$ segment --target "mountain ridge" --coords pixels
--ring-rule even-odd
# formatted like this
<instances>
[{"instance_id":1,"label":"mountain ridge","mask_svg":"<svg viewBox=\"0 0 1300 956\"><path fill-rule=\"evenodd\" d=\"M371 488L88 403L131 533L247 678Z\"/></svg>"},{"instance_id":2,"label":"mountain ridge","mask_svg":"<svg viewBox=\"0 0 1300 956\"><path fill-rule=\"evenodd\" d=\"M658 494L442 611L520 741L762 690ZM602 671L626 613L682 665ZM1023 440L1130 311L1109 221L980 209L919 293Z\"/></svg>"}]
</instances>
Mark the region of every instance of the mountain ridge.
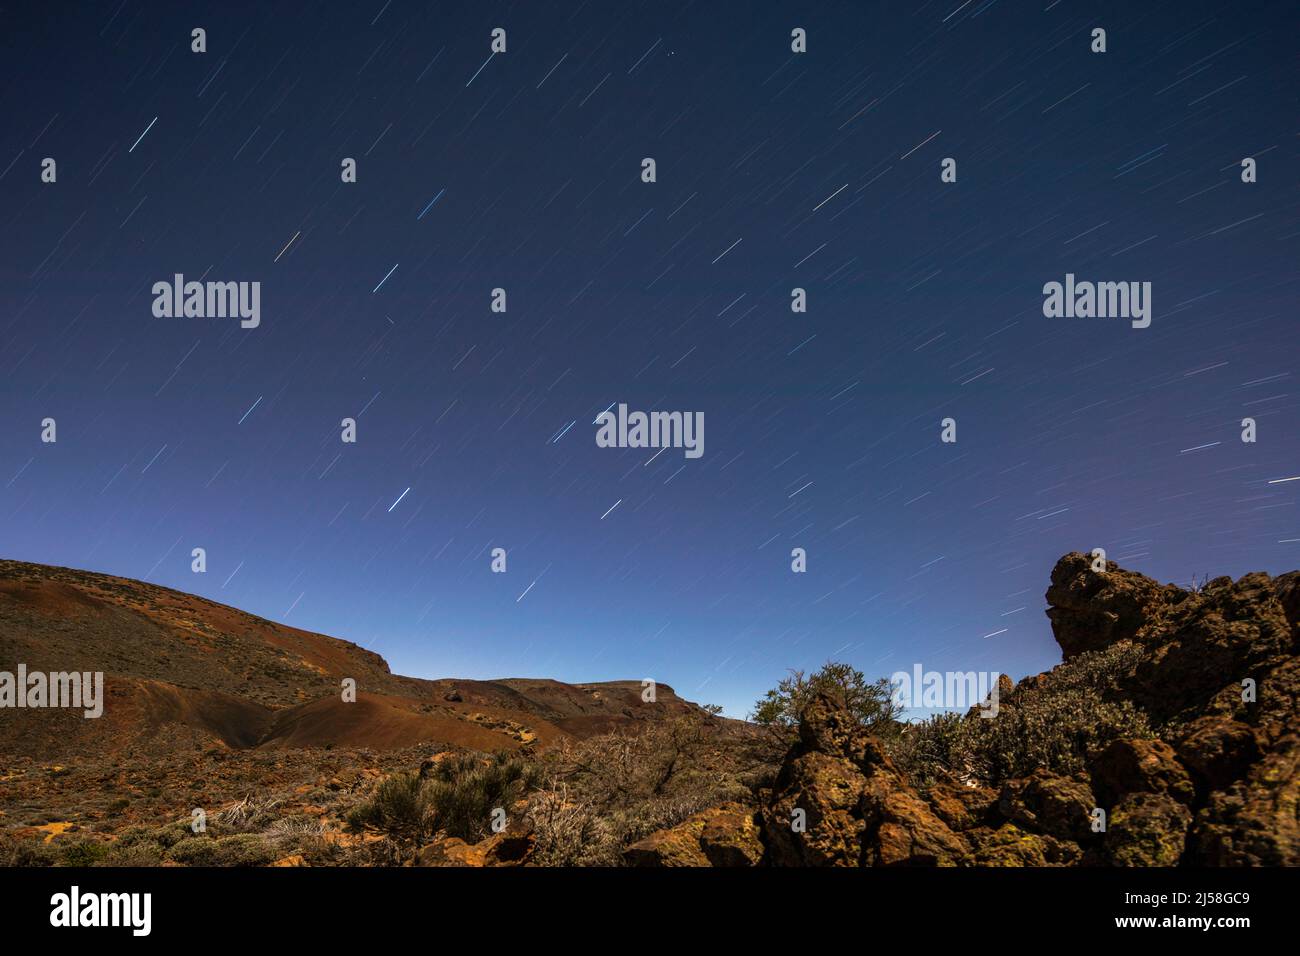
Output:
<instances>
[{"instance_id":1,"label":"mountain ridge","mask_svg":"<svg viewBox=\"0 0 1300 956\"><path fill-rule=\"evenodd\" d=\"M73 714L52 711L30 712L23 723L0 714L0 750L56 758L83 751L88 743L112 752L184 728L213 744L235 749L331 746L402 748L430 741L485 750L543 746L697 708L658 683L654 704L641 701L642 684L633 680L571 684L543 678L427 679L394 674L385 658L350 641L281 624L194 594L114 575L11 560L0 560L0 665L26 664L30 670L104 672L106 679L106 723L101 729ZM356 681L356 703L343 700L342 680Z\"/></svg>"}]
</instances>

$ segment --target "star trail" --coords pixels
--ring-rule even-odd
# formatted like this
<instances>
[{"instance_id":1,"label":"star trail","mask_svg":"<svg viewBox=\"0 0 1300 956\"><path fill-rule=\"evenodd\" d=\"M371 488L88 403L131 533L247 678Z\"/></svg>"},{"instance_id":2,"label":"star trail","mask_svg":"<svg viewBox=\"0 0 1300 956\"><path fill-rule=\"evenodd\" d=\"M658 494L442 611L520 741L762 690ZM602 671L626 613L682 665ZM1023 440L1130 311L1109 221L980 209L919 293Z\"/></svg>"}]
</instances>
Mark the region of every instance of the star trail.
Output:
<instances>
[{"instance_id":1,"label":"star trail","mask_svg":"<svg viewBox=\"0 0 1300 956\"><path fill-rule=\"evenodd\" d=\"M161 4L122 0L118 5L34 6L4 14L0 195L5 271L0 287L0 556L139 577L370 647L404 675L655 680L738 717L788 669L843 659L874 677L912 666L1036 674L1060 659L1040 600L1057 557L1102 546L1110 559L1165 581L1300 566L1296 255L1299 249L1293 3L802 3L459 3ZM702 414L709 432L700 458L657 446L600 447L599 424L621 407ZM1044 314L1046 284L1074 293L1074 277L1096 284L1097 308ZM161 318L152 287L176 281ZM1149 326L1104 307L1149 309ZM206 550L207 572L191 571L191 548Z\"/></svg>"}]
</instances>

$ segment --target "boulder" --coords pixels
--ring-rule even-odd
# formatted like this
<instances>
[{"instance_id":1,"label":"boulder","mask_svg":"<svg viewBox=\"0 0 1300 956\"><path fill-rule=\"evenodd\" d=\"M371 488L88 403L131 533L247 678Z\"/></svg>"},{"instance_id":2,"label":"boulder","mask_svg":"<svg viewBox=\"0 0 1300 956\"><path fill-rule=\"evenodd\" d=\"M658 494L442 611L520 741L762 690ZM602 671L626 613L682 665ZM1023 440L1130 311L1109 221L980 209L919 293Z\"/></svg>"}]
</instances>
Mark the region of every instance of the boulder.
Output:
<instances>
[{"instance_id":1,"label":"boulder","mask_svg":"<svg viewBox=\"0 0 1300 956\"><path fill-rule=\"evenodd\" d=\"M1207 790L1222 790L1244 775L1250 766L1259 758L1261 750L1256 730L1242 722L1221 716L1206 716L1189 722L1177 740L1176 749L1178 757Z\"/></svg>"},{"instance_id":2,"label":"boulder","mask_svg":"<svg viewBox=\"0 0 1300 956\"><path fill-rule=\"evenodd\" d=\"M692 818L675 827L659 830L627 847L623 852L624 861L630 866L659 868L668 867L706 867L712 865L701 848L699 839L703 828L702 822Z\"/></svg>"},{"instance_id":3,"label":"boulder","mask_svg":"<svg viewBox=\"0 0 1300 956\"><path fill-rule=\"evenodd\" d=\"M1191 811L1182 803L1166 793L1135 793L1126 797L1111 810L1105 835L1105 852L1115 866L1175 866L1184 853L1187 832L1192 820Z\"/></svg>"},{"instance_id":4,"label":"boulder","mask_svg":"<svg viewBox=\"0 0 1300 956\"><path fill-rule=\"evenodd\" d=\"M1296 731L1300 724L1300 657L1289 657L1270 668L1261 668L1255 673L1257 700L1254 704L1238 705L1245 719L1258 727L1263 739L1269 746ZM1240 700L1241 688L1238 681L1232 688L1235 699Z\"/></svg>"},{"instance_id":5,"label":"boulder","mask_svg":"<svg viewBox=\"0 0 1300 956\"><path fill-rule=\"evenodd\" d=\"M1044 770L1039 770L1029 777L1007 781L998 798L998 810L1004 817L1023 828L1052 836L1062 840L1087 840L1092 838L1093 810L1099 805L1087 782L1081 778L1070 778L1054 775Z\"/></svg>"},{"instance_id":6,"label":"boulder","mask_svg":"<svg viewBox=\"0 0 1300 956\"><path fill-rule=\"evenodd\" d=\"M706 813L706 820L699 839L701 850L714 867L741 867L757 865L762 859L764 851L758 819L753 809L734 803L729 803Z\"/></svg>"},{"instance_id":7,"label":"boulder","mask_svg":"<svg viewBox=\"0 0 1300 956\"><path fill-rule=\"evenodd\" d=\"M1273 588L1286 617L1292 628L1294 642L1300 642L1300 571L1290 571L1273 579ZM1293 647L1293 653L1297 649Z\"/></svg>"},{"instance_id":8,"label":"boulder","mask_svg":"<svg viewBox=\"0 0 1300 956\"><path fill-rule=\"evenodd\" d=\"M1065 866L1080 863L1084 853L1077 844L1059 840L1047 835L1026 831L1011 823L1006 823L997 828L981 827L969 832L967 836L974 849L974 862L979 866L1001 867L1046 866Z\"/></svg>"},{"instance_id":9,"label":"boulder","mask_svg":"<svg viewBox=\"0 0 1300 956\"><path fill-rule=\"evenodd\" d=\"M999 793L986 787L974 786L965 786L952 782L940 782L929 789L926 796L936 815L953 831L963 831L984 824L992 822L991 817L996 811Z\"/></svg>"},{"instance_id":10,"label":"boulder","mask_svg":"<svg viewBox=\"0 0 1300 956\"><path fill-rule=\"evenodd\" d=\"M524 865L531 860L536 844L536 834L530 829L507 829L488 838L476 846L483 848L485 866L511 866Z\"/></svg>"},{"instance_id":11,"label":"boulder","mask_svg":"<svg viewBox=\"0 0 1300 956\"><path fill-rule=\"evenodd\" d=\"M1190 775L1176 757L1173 747L1159 739L1120 739L1112 742L1094 758L1091 769L1094 788L1107 804L1115 804L1125 795L1133 792L1166 793L1185 805L1191 805L1196 794Z\"/></svg>"},{"instance_id":12,"label":"boulder","mask_svg":"<svg viewBox=\"0 0 1300 956\"><path fill-rule=\"evenodd\" d=\"M763 826L772 860L777 865L808 866L855 866L860 864L862 839L865 829L859 807L866 778L854 764L842 757L813 752L787 759L778 777L772 797L763 812Z\"/></svg>"},{"instance_id":13,"label":"boulder","mask_svg":"<svg viewBox=\"0 0 1300 956\"><path fill-rule=\"evenodd\" d=\"M460 838L446 837L434 841L421 848L417 855L417 865L433 867L482 867L486 865L486 848L481 845L470 845Z\"/></svg>"},{"instance_id":14,"label":"boulder","mask_svg":"<svg viewBox=\"0 0 1300 956\"><path fill-rule=\"evenodd\" d=\"M1300 735L1293 734L1285 739L1250 769L1247 777L1232 784L1226 791L1213 793L1197 818L1194 862L1207 866L1300 866Z\"/></svg>"},{"instance_id":15,"label":"boulder","mask_svg":"<svg viewBox=\"0 0 1300 956\"><path fill-rule=\"evenodd\" d=\"M866 825L863 840L862 864L874 866L955 866L969 864L969 845L939 818L925 801L903 784L899 776L881 772L873 774L862 794L860 813Z\"/></svg>"},{"instance_id":16,"label":"boulder","mask_svg":"<svg viewBox=\"0 0 1300 956\"><path fill-rule=\"evenodd\" d=\"M1145 628L1140 639L1150 648L1148 657L1139 664L1129 689L1130 697L1158 721L1174 718L1189 719L1206 714L1212 701L1230 682L1239 698L1241 680L1250 677L1256 681L1284 659L1292 642L1291 626L1267 574L1255 572L1233 582L1225 578L1214 581Z\"/></svg>"},{"instance_id":17,"label":"boulder","mask_svg":"<svg viewBox=\"0 0 1300 956\"><path fill-rule=\"evenodd\" d=\"M1079 552L1073 552L1062 557L1053 569L1046 599L1050 605L1046 613L1051 623L1054 635L1067 661L1085 651L1098 650L1120 641L1133 639L1144 626L1185 593L1174 587L1161 585L1143 575L1122 569L1114 562L1107 562L1107 572L1092 571L1092 558Z\"/></svg>"},{"instance_id":18,"label":"boulder","mask_svg":"<svg viewBox=\"0 0 1300 956\"><path fill-rule=\"evenodd\" d=\"M872 741L841 701L823 691L815 696L802 713L797 739L786 755L773 787L762 809L762 821L771 863L783 866L860 866L862 837L865 827L858 808L867 779L863 769L890 763L877 743Z\"/></svg>"},{"instance_id":19,"label":"boulder","mask_svg":"<svg viewBox=\"0 0 1300 956\"><path fill-rule=\"evenodd\" d=\"M763 857L763 847L754 810L732 802L694 814L675 827L659 830L628 847L624 852L624 859L629 865L645 867L707 866L724 867L742 867L757 865Z\"/></svg>"}]
</instances>

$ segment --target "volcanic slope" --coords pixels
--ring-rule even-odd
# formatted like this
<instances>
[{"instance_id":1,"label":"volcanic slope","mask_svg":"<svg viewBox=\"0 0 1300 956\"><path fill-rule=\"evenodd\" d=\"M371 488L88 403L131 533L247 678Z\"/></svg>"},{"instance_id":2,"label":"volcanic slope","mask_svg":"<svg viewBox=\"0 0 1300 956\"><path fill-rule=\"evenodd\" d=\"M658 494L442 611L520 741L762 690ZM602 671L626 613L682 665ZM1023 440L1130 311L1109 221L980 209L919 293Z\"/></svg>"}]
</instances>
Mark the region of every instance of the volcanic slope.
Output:
<instances>
[{"instance_id":1,"label":"volcanic slope","mask_svg":"<svg viewBox=\"0 0 1300 956\"><path fill-rule=\"evenodd\" d=\"M384 658L351 642L283 625L183 592L111 575L0 559L0 670L15 672L21 662L29 672L104 672L104 716L86 720L79 709L0 709L0 754L24 755L45 760L66 760L90 753L100 758L121 751L161 754L212 746L234 749L336 747L393 750L430 742L486 750L544 747L569 737L585 737L699 709L660 683L654 704L643 702L640 681L569 684L544 679L426 680L392 674ZM340 688L344 677L356 680L357 701L344 702Z\"/></svg>"}]
</instances>

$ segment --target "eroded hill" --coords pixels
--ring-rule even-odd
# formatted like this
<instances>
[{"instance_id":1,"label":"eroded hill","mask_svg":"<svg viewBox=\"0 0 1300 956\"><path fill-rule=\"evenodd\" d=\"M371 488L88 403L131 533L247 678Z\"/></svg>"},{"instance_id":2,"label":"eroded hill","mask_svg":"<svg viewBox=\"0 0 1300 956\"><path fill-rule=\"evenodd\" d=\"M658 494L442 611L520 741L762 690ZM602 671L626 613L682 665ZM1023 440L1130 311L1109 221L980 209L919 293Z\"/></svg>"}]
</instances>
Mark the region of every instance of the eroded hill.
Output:
<instances>
[{"instance_id":1,"label":"eroded hill","mask_svg":"<svg viewBox=\"0 0 1300 956\"><path fill-rule=\"evenodd\" d=\"M104 715L91 721L72 710L0 710L0 753L56 762L128 752L161 754L212 746L234 749L336 747L393 750L433 742L487 751L545 745L696 709L659 684L653 705L642 701L642 685L635 681L572 685L544 679L426 680L393 675L382 657L353 643L279 624L193 595L115 576L12 561L0 561L0 669L57 672L104 672L106 682ZM358 691L356 703L343 702L341 680L354 679Z\"/></svg>"}]
</instances>

